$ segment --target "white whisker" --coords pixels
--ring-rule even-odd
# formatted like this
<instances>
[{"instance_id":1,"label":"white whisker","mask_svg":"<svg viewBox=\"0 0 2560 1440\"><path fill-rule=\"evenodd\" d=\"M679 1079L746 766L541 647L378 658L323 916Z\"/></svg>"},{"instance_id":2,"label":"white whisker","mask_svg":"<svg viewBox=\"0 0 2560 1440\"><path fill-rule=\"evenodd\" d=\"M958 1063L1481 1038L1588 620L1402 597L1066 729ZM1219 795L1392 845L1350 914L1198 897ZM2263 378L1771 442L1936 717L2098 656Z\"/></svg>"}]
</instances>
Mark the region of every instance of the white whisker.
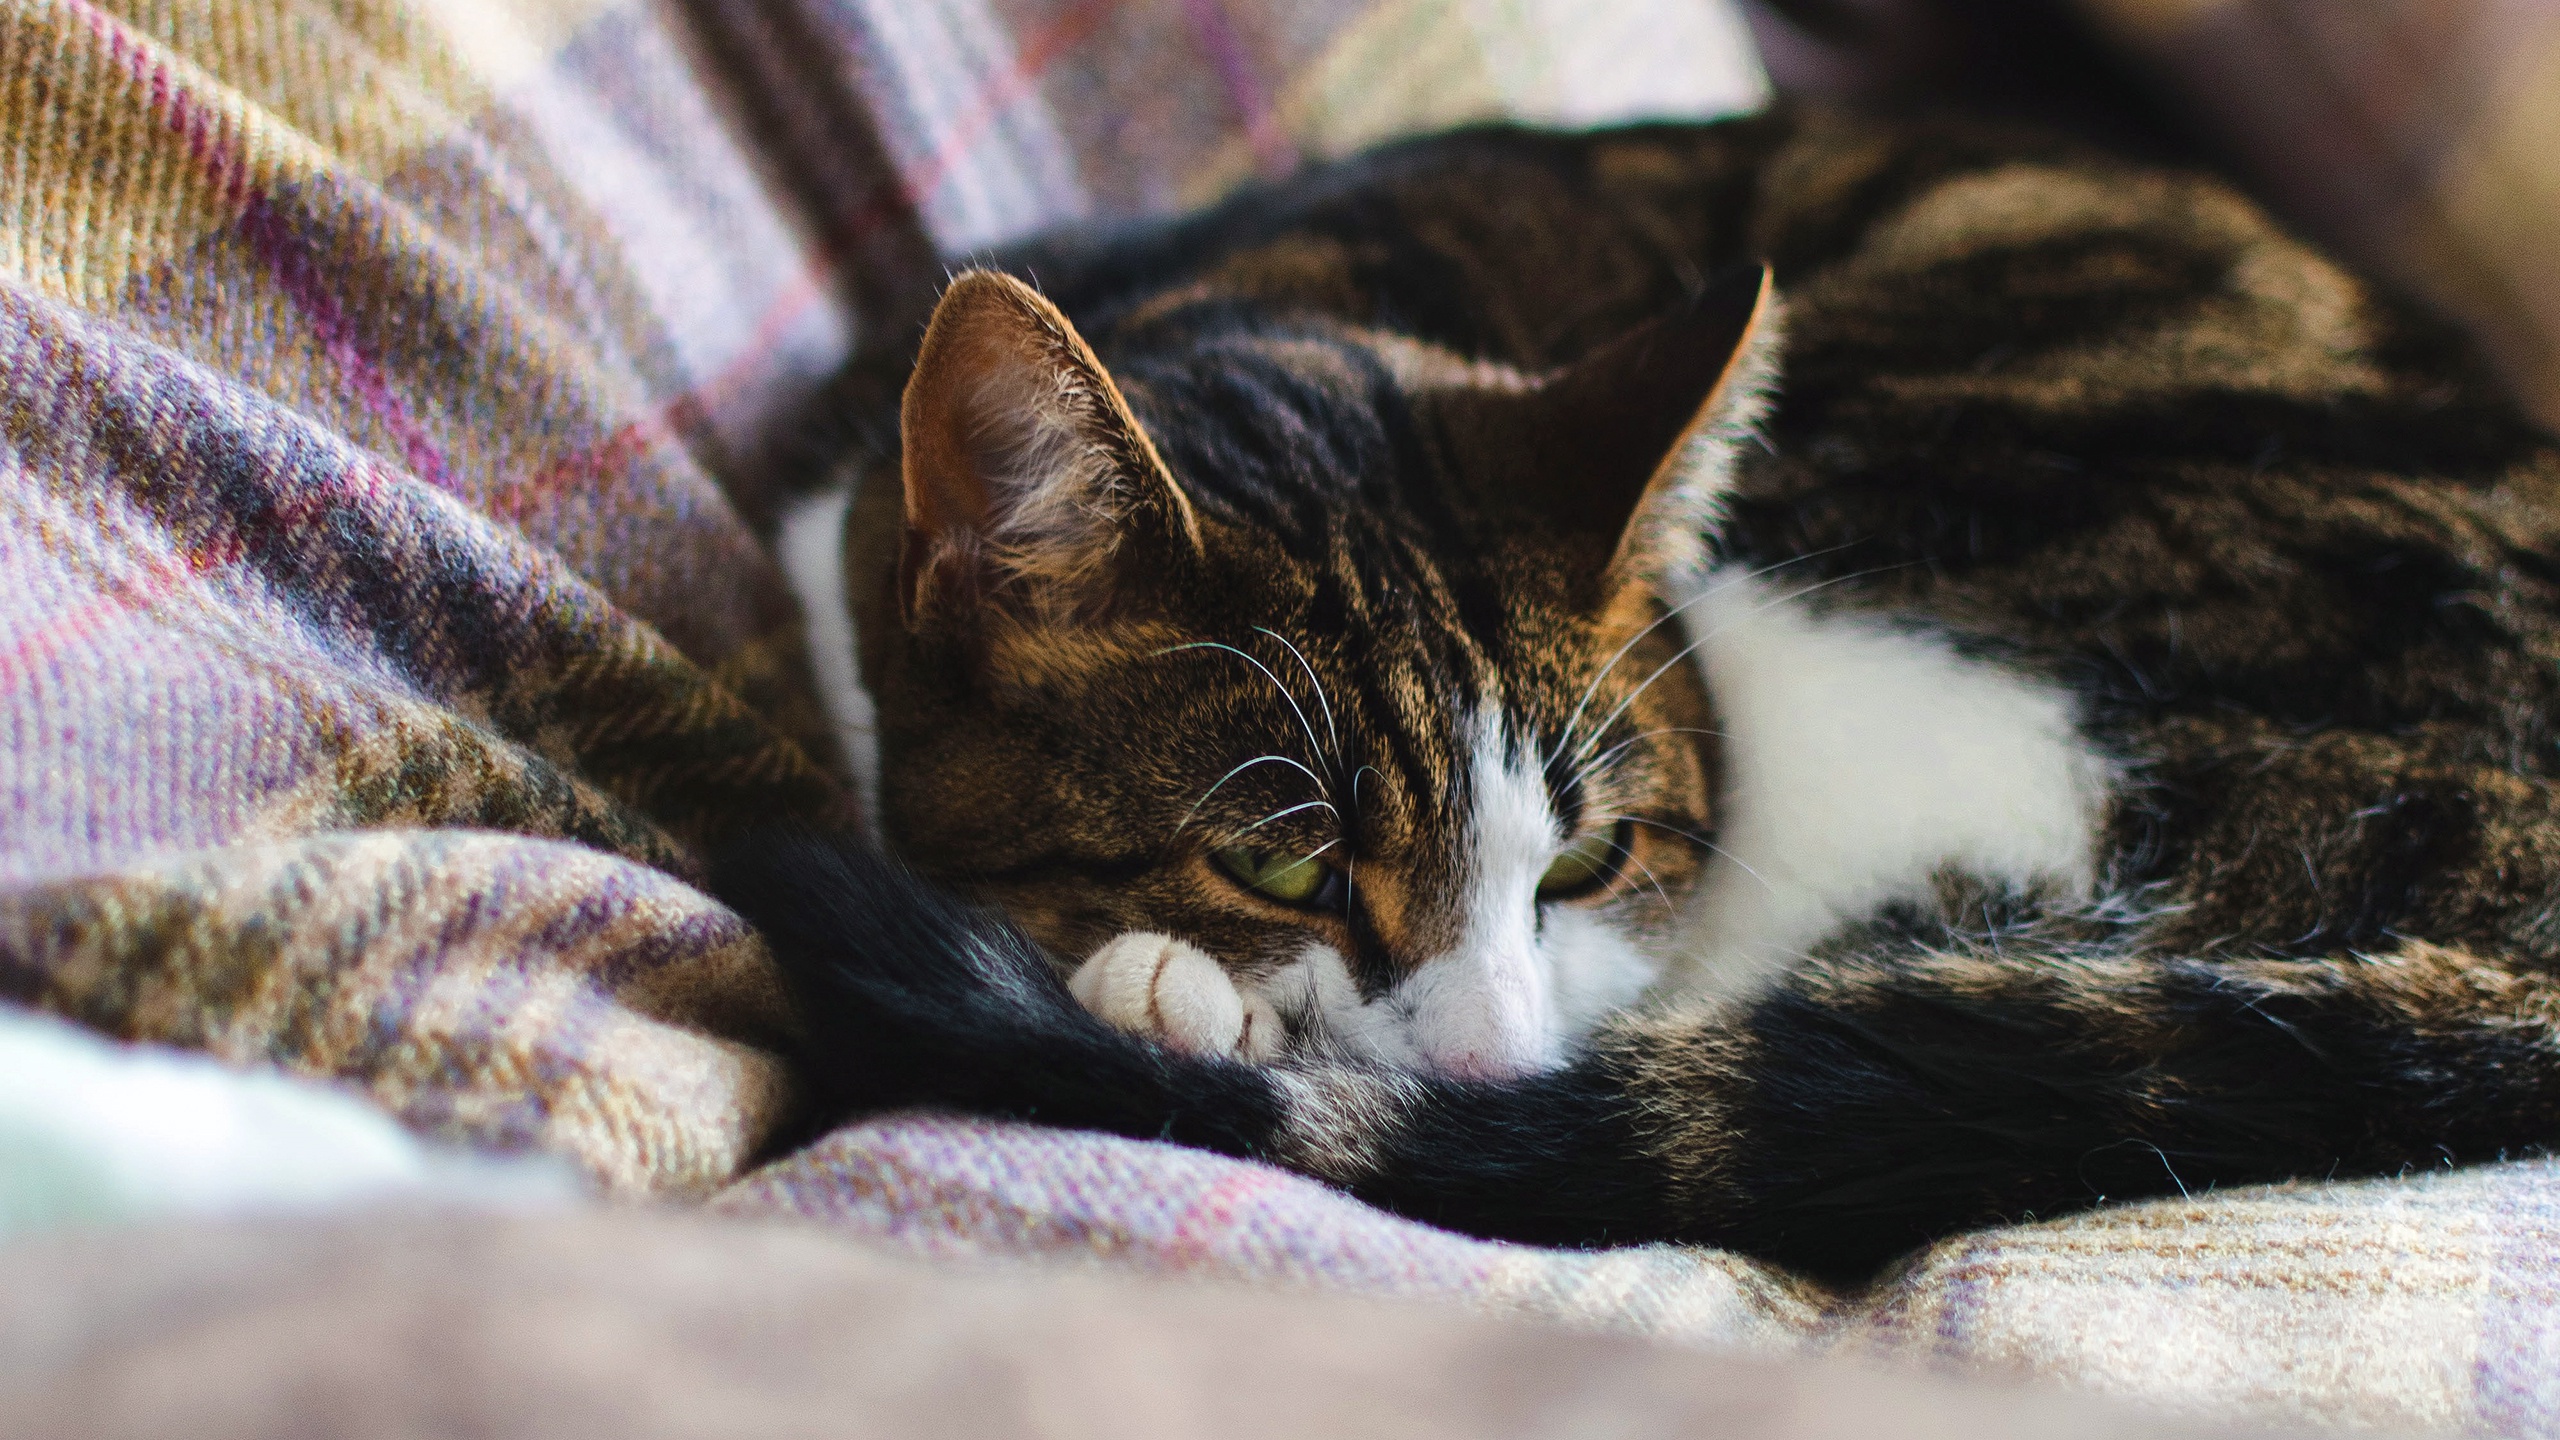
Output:
<instances>
[{"instance_id":1,"label":"white whisker","mask_svg":"<svg viewBox=\"0 0 2560 1440\"><path fill-rule=\"evenodd\" d=\"M1327 721L1327 732L1332 744L1333 761L1338 766L1342 758L1339 735L1333 712L1321 680L1299 648L1283 635L1266 627L1256 625L1254 630L1276 640L1289 651L1309 680Z\"/></svg>"},{"instance_id":2,"label":"white whisker","mask_svg":"<svg viewBox=\"0 0 2560 1440\"><path fill-rule=\"evenodd\" d=\"M1579 785L1593 777L1617 756L1629 748L1646 740L1673 735L1693 735L1712 738L1729 738L1724 731L1697 727L1661 727L1631 737L1579 767L1570 778L1569 785Z\"/></svg>"},{"instance_id":3,"label":"white whisker","mask_svg":"<svg viewBox=\"0 0 2560 1440\"><path fill-rule=\"evenodd\" d=\"M1252 665L1269 680L1289 704L1299 720L1314 756L1322 760L1324 752L1311 723L1300 704L1272 670L1255 657L1237 647L1216 641L1196 641L1168 647L1153 653L1158 657L1191 650L1208 649L1221 651L1234 655ZM1330 788L1319 777L1317 781L1321 792Z\"/></svg>"},{"instance_id":4,"label":"white whisker","mask_svg":"<svg viewBox=\"0 0 2560 1440\"><path fill-rule=\"evenodd\" d=\"M1284 808L1246 826L1227 837L1231 844L1263 826L1297 813L1312 809L1321 808L1328 811L1334 811L1335 807L1325 800L1317 799Z\"/></svg>"},{"instance_id":5,"label":"white whisker","mask_svg":"<svg viewBox=\"0 0 2560 1440\"><path fill-rule=\"evenodd\" d=\"M1592 817L1596 819L1612 821L1621 820L1662 830L1681 837L1727 859L1775 894L1775 888L1752 867L1712 840L1680 827L1632 815L1618 814Z\"/></svg>"},{"instance_id":6,"label":"white whisker","mask_svg":"<svg viewBox=\"0 0 2560 1440\"><path fill-rule=\"evenodd\" d=\"M1289 757L1276 754L1266 754L1244 762L1222 776L1196 801L1172 833L1178 836L1197 814L1200 808L1226 783L1245 771L1262 764L1278 763L1290 766L1305 774L1322 791L1324 787L1321 778L1305 765Z\"/></svg>"},{"instance_id":7,"label":"white whisker","mask_svg":"<svg viewBox=\"0 0 2560 1440\"><path fill-rule=\"evenodd\" d=\"M1550 766L1561 755L1589 701L1617 664L1643 639L1690 608L1734 586L1763 578L1786 568L1847 548L1853 541L1810 552L1726 578L1666 611L1623 644L1592 678L1561 731L1553 748L1542 762Z\"/></svg>"},{"instance_id":8,"label":"white whisker","mask_svg":"<svg viewBox=\"0 0 2560 1440\"><path fill-rule=\"evenodd\" d=\"M1655 670L1591 730L1591 738L1583 743L1585 751L1605 735L1608 729L1642 694L1684 660L1737 624L1755 617L1777 607L1833 586L1868 577L1917 562L1902 562L1898 565L1877 567L1838 576L1765 601L1742 616L1702 635ZM1577 761L1584 757L1577 753Z\"/></svg>"},{"instance_id":9,"label":"white whisker","mask_svg":"<svg viewBox=\"0 0 2560 1440\"><path fill-rule=\"evenodd\" d=\"M1383 772L1373 765L1364 763L1354 770L1351 781L1353 819L1356 824L1359 813L1360 789L1359 782L1362 774L1377 774L1383 784L1386 778Z\"/></svg>"},{"instance_id":10,"label":"white whisker","mask_svg":"<svg viewBox=\"0 0 2560 1440\"><path fill-rule=\"evenodd\" d=\"M1291 868L1314 860L1341 843L1340 836L1328 841L1292 862Z\"/></svg>"},{"instance_id":11,"label":"white whisker","mask_svg":"<svg viewBox=\"0 0 2560 1440\"><path fill-rule=\"evenodd\" d=\"M1604 839L1602 843L1617 853L1628 863L1642 871L1666 910L1676 914L1676 908L1669 900L1657 876L1629 850L1613 841Z\"/></svg>"},{"instance_id":12,"label":"white whisker","mask_svg":"<svg viewBox=\"0 0 2560 1440\"><path fill-rule=\"evenodd\" d=\"M1733 577L1707 589L1665 612L1624 642L1592 677L1560 731L1555 744L1543 758L1542 766L1551 766L1569 742L1590 700L1618 663L1650 634L1694 606L1733 586L1755 578L1757 571Z\"/></svg>"}]
</instances>

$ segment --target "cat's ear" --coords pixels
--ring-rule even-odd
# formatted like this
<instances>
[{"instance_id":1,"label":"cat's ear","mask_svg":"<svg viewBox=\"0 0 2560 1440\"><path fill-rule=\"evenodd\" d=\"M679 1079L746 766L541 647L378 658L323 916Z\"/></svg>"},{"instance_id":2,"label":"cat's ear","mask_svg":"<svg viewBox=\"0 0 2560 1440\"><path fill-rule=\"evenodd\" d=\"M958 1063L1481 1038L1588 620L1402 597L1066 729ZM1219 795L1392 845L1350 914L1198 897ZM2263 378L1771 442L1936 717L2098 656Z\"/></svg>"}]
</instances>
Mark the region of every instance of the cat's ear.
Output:
<instances>
[{"instance_id":1,"label":"cat's ear","mask_svg":"<svg viewBox=\"0 0 2560 1440\"><path fill-rule=\"evenodd\" d=\"M1474 451L1478 462L1508 477L1503 487L1554 528L1591 535L1612 548L1608 588L1650 587L1664 576L1703 564L1740 451L1762 415L1777 371L1779 304L1766 266L1723 277L1674 313L1657 318L1520 392L1482 400L1459 443Z\"/></svg>"},{"instance_id":2,"label":"cat's ear","mask_svg":"<svg viewBox=\"0 0 2560 1440\"><path fill-rule=\"evenodd\" d=\"M1072 625L1113 611L1134 581L1198 549L1198 520L1109 374L1062 313L1029 285L1002 273L969 270L950 283L930 321L901 409L905 532L897 575L901 608L911 626L935 616L971 616L992 610L1035 623Z\"/></svg>"}]
</instances>

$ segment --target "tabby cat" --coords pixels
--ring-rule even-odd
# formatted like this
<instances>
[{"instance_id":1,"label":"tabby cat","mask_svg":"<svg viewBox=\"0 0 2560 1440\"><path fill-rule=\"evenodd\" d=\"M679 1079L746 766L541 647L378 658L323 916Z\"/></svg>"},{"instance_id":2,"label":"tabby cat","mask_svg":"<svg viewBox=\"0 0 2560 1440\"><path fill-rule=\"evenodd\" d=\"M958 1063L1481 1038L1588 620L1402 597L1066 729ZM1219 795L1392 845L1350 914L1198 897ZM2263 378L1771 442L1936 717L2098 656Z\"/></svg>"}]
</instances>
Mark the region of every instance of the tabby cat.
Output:
<instances>
[{"instance_id":1,"label":"tabby cat","mask_svg":"<svg viewBox=\"0 0 2560 1440\"><path fill-rule=\"evenodd\" d=\"M880 829L910 873L846 845L786 837L732 853L714 883L767 932L808 1009L808 1066L830 1113L924 1103L1167 1139L1278 1162L1439 1224L1545 1243L1701 1240L1850 1275L1936 1233L2171 1189L2487 1159L2560 1140L2560 457L2443 329L2382 300L2217 183L1954 123L1892 129L1793 110L1736 122L1565 135L1490 128L1407 143L1256 191L1185 221L1035 244L951 283L915 355L875 355L865 375L904 391L889 478L817 518L819 656L876 703Z\"/></svg>"}]
</instances>

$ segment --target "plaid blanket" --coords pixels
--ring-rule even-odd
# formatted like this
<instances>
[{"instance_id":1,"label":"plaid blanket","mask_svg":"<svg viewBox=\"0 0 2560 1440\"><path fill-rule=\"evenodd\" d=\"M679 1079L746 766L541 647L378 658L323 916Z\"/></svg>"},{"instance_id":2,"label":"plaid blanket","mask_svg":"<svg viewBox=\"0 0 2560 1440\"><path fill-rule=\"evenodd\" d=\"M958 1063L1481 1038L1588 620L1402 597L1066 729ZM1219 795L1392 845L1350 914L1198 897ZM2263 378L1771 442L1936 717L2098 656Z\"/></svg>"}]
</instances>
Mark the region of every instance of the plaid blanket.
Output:
<instances>
[{"instance_id":1,"label":"plaid blanket","mask_svg":"<svg viewBox=\"0 0 2560 1440\"><path fill-rule=\"evenodd\" d=\"M2198 1410L2523 1434L2560 1433L2550 1168L2208 1198L1951 1241L1865 1296L1833 1296L1734 1256L1665 1249L1571 1255L1472 1242L1376 1214L1298 1179L1160 1146L923 1117L871 1120L758 1170L794 1105L777 1052L789 1019L767 957L734 918L689 887L703 843L736 817L854 818L843 765L812 695L801 625L766 540L806 456L810 404L861 326L906 323L951 254L1061 219L1183 206L1245 177L1395 133L1493 113L1569 122L1753 104L1758 74L1728 11L1706 0L247 0L0 0L0 845L0 994L101 1028L354 1086L428 1134L570 1156L606 1191L797 1215L931 1255L1024 1255L1445 1301L1685 1340L2013 1367Z\"/></svg>"},{"instance_id":2,"label":"plaid blanket","mask_svg":"<svg viewBox=\"0 0 2560 1440\"><path fill-rule=\"evenodd\" d=\"M1752 1260L1673 1245L1563 1253L1468 1239L1375 1212L1307 1180L1256 1165L1109 1137L919 1116L865 1121L744 1179L712 1202L732 1214L791 1214L936 1259L1011 1256L1291 1288L1436 1299L1541 1321L1760 1353L1827 1352L1878 1361L2058 1380L2198 1418L2411 1433L2437 1430L2513 1437L2560 1435L2560 1162L2521 1163L2378 1182L2272 1187L2134 1206L1952 1238L1912 1258L1864 1293L1834 1294Z\"/></svg>"}]
</instances>

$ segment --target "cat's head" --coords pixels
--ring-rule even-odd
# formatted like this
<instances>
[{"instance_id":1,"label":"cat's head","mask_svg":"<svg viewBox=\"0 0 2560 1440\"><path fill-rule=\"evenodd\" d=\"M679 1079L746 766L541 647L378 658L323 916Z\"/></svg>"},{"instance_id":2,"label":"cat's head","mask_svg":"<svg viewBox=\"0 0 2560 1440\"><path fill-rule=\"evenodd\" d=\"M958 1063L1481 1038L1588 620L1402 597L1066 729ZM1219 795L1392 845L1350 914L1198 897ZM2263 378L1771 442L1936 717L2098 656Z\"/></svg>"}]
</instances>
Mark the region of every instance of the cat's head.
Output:
<instances>
[{"instance_id":1,"label":"cat's head","mask_svg":"<svg viewBox=\"0 0 2560 1440\"><path fill-rule=\"evenodd\" d=\"M1201 298L1111 327L1108 368L1057 309L1019 280L975 271L952 283L932 321L903 404L904 542L867 658L882 710L883 829L905 858L1000 905L1069 962L1129 930L1188 939L1275 1004L1303 1043L1451 1073L1494 1076L1555 1064L1572 1038L1656 978L1711 846L1715 719L1685 649L1691 637L1657 597L1700 564L1735 450L1757 416L1774 346L1766 277L1744 277L1562 371L1538 376L1471 362L1399 336Z\"/></svg>"}]
</instances>

